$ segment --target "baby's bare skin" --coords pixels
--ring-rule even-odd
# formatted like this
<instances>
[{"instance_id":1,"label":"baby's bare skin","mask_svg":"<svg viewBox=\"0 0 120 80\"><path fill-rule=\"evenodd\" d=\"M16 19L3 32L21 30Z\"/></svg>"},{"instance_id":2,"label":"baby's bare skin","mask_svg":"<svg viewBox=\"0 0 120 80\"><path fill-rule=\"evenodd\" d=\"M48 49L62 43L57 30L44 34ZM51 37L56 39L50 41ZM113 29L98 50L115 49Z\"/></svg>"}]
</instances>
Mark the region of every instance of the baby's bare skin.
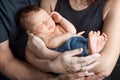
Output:
<instances>
[{"instance_id":1,"label":"baby's bare skin","mask_svg":"<svg viewBox=\"0 0 120 80\"><path fill-rule=\"evenodd\" d=\"M100 31L94 32L96 31L91 31L90 33L89 31L88 38L88 46L89 52L90 54L99 53L103 48L107 41L107 35L104 33L103 32L100 36Z\"/></svg>"}]
</instances>

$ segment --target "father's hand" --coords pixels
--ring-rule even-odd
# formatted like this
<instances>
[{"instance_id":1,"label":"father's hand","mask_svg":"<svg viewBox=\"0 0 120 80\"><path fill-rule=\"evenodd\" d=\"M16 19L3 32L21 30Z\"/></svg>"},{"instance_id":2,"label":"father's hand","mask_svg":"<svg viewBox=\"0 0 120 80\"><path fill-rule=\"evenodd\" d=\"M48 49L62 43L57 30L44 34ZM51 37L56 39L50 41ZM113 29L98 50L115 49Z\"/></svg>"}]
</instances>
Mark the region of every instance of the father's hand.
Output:
<instances>
[{"instance_id":1,"label":"father's hand","mask_svg":"<svg viewBox=\"0 0 120 80\"><path fill-rule=\"evenodd\" d=\"M44 42L38 37L31 33L27 32L29 37L28 40L28 46L29 50L35 51L36 54L37 52L41 51L42 48L46 48L46 46ZM40 49L40 50L39 51L39 49Z\"/></svg>"}]
</instances>

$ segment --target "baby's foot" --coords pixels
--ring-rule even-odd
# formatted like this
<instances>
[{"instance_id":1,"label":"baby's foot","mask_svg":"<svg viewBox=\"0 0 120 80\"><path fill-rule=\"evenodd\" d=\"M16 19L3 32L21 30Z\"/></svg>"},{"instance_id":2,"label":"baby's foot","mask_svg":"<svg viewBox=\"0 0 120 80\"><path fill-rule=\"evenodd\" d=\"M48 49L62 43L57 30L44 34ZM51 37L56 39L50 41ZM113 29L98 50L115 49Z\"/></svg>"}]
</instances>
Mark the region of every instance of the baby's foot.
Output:
<instances>
[{"instance_id":1,"label":"baby's foot","mask_svg":"<svg viewBox=\"0 0 120 80\"><path fill-rule=\"evenodd\" d=\"M100 31L94 32L96 31L93 32L92 30L90 33L89 31L88 40L88 45L89 53L91 54L100 52L103 48L107 40L107 35L104 33L103 32L100 36Z\"/></svg>"},{"instance_id":2,"label":"baby's foot","mask_svg":"<svg viewBox=\"0 0 120 80\"><path fill-rule=\"evenodd\" d=\"M103 50L105 43L106 45L107 39L107 35L104 33L103 33L99 36L98 43L98 52L102 51L102 48Z\"/></svg>"}]
</instances>

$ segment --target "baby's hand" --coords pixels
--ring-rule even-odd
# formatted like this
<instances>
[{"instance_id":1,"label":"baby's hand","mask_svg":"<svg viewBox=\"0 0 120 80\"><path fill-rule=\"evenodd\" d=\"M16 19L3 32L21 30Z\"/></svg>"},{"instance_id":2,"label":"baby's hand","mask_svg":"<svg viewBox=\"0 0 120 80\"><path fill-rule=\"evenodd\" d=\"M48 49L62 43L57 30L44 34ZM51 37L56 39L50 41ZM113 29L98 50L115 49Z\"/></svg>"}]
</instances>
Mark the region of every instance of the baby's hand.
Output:
<instances>
[{"instance_id":1,"label":"baby's hand","mask_svg":"<svg viewBox=\"0 0 120 80\"><path fill-rule=\"evenodd\" d=\"M53 12L49 15L54 19L54 21L58 23L62 20L62 16L57 12Z\"/></svg>"}]
</instances>

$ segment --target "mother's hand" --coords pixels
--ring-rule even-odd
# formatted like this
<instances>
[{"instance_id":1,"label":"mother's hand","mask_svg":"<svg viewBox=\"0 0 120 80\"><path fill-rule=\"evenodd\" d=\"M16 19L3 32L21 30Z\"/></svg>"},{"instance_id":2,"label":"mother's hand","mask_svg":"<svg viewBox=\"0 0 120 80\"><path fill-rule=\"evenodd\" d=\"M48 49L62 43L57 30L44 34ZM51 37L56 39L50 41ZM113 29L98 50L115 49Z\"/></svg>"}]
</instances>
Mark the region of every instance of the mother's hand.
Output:
<instances>
[{"instance_id":1,"label":"mother's hand","mask_svg":"<svg viewBox=\"0 0 120 80\"><path fill-rule=\"evenodd\" d=\"M100 56L100 54L95 54L84 57L79 57L75 55L80 55L80 54L82 51L82 49L77 49L75 50L67 51L63 53L50 63L50 66L53 71L53 72L58 73L71 73L79 71L83 71L81 72L87 71L91 69L96 66L96 65L100 62L96 61L96 58Z\"/></svg>"}]
</instances>

